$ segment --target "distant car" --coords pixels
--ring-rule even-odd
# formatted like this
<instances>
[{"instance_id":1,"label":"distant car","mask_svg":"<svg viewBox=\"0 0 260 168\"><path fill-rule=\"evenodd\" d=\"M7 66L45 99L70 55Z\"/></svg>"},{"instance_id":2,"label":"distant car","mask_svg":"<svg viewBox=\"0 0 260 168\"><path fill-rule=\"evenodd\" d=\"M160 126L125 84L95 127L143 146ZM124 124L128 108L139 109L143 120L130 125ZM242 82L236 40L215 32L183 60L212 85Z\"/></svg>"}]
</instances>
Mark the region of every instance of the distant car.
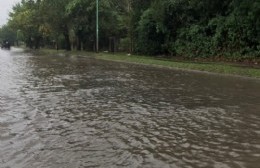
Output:
<instances>
[{"instance_id":1,"label":"distant car","mask_svg":"<svg viewBox=\"0 0 260 168\"><path fill-rule=\"evenodd\" d=\"M4 49L10 49L11 46L9 41L5 40L2 42L1 48Z\"/></svg>"}]
</instances>

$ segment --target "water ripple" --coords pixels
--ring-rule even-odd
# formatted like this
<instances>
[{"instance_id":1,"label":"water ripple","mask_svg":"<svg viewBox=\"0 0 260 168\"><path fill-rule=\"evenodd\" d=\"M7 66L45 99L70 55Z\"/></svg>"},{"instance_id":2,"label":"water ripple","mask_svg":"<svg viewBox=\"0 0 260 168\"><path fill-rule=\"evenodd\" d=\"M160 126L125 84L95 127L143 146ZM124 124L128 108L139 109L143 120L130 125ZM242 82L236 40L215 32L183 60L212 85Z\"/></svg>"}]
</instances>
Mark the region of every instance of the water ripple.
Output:
<instances>
[{"instance_id":1,"label":"water ripple","mask_svg":"<svg viewBox=\"0 0 260 168\"><path fill-rule=\"evenodd\" d=\"M152 168L205 167L223 168L242 167L257 168L260 163L260 114L260 95L255 91L260 89L260 82L256 80L247 80L239 78L217 76L177 71L101 61L90 58L62 56L57 57L49 56L33 56L14 49L12 52L1 51L0 84L0 168L33 168L110 167Z\"/></svg>"}]
</instances>

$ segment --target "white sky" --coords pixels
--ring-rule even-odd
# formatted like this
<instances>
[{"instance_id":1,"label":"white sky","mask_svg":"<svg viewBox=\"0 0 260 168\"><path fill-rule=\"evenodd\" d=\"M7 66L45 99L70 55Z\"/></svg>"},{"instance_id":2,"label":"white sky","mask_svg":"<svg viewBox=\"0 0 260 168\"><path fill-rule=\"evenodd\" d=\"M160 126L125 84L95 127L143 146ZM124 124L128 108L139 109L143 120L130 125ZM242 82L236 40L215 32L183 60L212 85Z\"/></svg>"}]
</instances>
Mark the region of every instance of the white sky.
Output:
<instances>
[{"instance_id":1,"label":"white sky","mask_svg":"<svg viewBox=\"0 0 260 168\"><path fill-rule=\"evenodd\" d=\"M5 24L7 23L9 15L10 14L8 13L12 11L12 6L21 1L22 0L0 0L0 27Z\"/></svg>"}]
</instances>

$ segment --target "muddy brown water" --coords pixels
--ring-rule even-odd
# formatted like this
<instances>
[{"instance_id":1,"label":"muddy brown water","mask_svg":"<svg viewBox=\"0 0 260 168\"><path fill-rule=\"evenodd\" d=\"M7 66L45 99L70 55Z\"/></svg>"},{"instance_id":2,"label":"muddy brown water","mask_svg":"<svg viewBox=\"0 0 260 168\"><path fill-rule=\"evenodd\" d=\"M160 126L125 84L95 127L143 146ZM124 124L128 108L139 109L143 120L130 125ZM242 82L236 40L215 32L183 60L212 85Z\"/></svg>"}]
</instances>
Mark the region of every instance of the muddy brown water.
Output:
<instances>
[{"instance_id":1,"label":"muddy brown water","mask_svg":"<svg viewBox=\"0 0 260 168\"><path fill-rule=\"evenodd\" d=\"M202 167L225 168L258 168L260 164L260 80L254 79L190 72L97 60L90 57L52 56L37 56L26 53L19 49L13 49L10 51L0 50L0 168L82 168L89 167L108 168L119 168L123 167L132 168L193 168Z\"/></svg>"}]
</instances>

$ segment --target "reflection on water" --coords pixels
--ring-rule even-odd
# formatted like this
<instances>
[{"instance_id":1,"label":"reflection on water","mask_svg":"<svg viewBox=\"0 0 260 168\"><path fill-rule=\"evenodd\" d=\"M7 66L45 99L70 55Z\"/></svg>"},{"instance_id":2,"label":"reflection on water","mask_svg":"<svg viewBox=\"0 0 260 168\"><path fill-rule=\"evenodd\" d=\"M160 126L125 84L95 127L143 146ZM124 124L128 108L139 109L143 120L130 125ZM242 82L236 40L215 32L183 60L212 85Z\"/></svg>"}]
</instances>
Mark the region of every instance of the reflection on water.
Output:
<instances>
[{"instance_id":1,"label":"reflection on water","mask_svg":"<svg viewBox=\"0 0 260 168\"><path fill-rule=\"evenodd\" d=\"M34 56L15 49L11 51L0 51L0 168L52 168L115 167L146 168L195 167L213 167L217 168L242 167L257 168L260 164L260 81L258 80L194 73L127 64L109 62L83 57L56 56Z\"/></svg>"}]
</instances>

